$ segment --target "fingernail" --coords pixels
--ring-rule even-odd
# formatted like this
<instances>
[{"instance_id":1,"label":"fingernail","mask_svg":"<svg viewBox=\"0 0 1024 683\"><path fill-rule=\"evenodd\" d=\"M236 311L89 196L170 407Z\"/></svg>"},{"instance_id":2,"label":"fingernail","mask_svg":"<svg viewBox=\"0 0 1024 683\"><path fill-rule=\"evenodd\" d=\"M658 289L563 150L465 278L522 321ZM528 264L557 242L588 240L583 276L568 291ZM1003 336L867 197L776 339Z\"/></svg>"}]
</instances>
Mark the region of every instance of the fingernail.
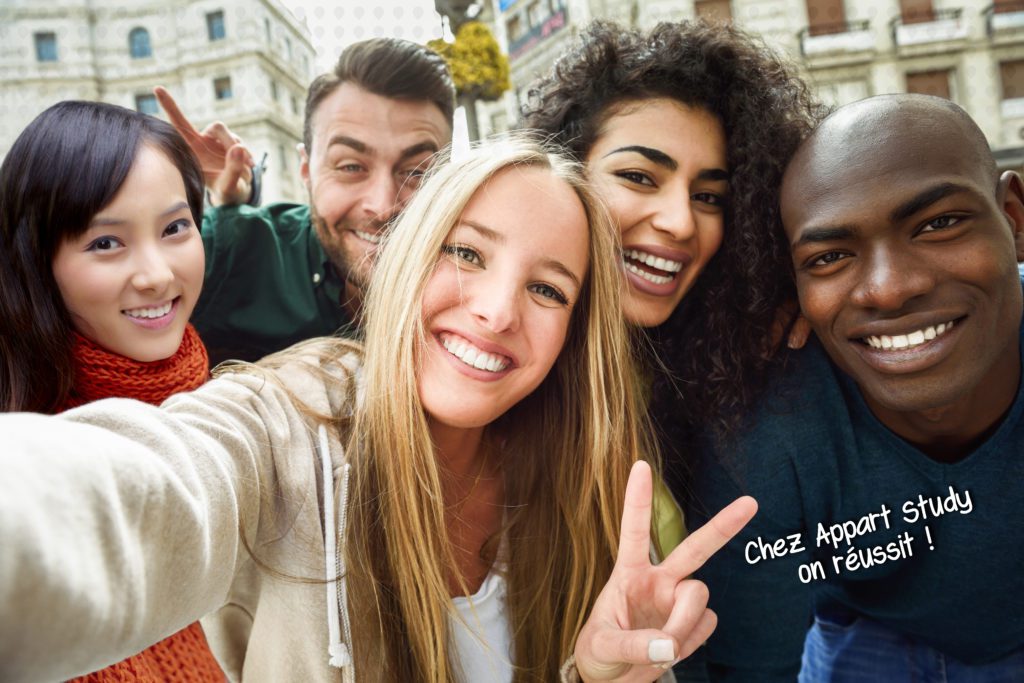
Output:
<instances>
[{"instance_id":1,"label":"fingernail","mask_svg":"<svg viewBox=\"0 0 1024 683\"><path fill-rule=\"evenodd\" d=\"M667 662L671 663L675 659L674 644L671 639L656 639L649 642L648 651L649 660L653 662Z\"/></svg>"}]
</instances>

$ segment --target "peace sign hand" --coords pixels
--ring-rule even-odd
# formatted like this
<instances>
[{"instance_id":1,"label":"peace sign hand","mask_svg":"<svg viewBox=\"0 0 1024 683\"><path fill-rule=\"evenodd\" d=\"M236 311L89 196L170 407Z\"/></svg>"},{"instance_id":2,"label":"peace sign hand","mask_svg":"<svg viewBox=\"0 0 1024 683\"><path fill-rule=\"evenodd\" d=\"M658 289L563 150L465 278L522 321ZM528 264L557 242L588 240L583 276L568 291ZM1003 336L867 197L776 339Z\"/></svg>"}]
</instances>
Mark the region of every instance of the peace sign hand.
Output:
<instances>
[{"instance_id":1,"label":"peace sign hand","mask_svg":"<svg viewBox=\"0 0 1024 683\"><path fill-rule=\"evenodd\" d=\"M200 133L181 111L168 91L158 85L153 91L167 115L170 122L187 143L199 162L214 205L237 205L247 201L251 193L253 158L238 136L234 134L220 121L212 123Z\"/></svg>"},{"instance_id":2,"label":"peace sign hand","mask_svg":"<svg viewBox=\"0 0 1024 683\"><path fill-rule=\"evenodd\" d=\"M575 649L576 666L582 681L611 681L629 683L655 680L676 661L688 656L711 635L717 623L717 616L707 608L708 589L699 581L687 578L733 537L755 514L758 506L752 497L739 498L720 512L704 526L690 535L660 564L652 565L649 558L652 496L651 470L647 463L637 462L633 466L626 489L619 548L614 568L578 638Z\"/></svg>"}]
</instances>

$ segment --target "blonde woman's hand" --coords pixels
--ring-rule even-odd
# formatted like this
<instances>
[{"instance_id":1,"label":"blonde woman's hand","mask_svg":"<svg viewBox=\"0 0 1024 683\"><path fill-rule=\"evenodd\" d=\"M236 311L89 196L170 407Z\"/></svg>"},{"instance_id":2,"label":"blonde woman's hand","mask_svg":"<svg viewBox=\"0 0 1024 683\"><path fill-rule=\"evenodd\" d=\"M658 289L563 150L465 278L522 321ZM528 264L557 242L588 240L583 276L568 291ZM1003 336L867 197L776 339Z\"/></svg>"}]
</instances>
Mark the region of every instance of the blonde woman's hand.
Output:
<instances>
[{"instance_id":1,"label":"blonde woman's hand","mask_svg":"<svg viewBox=\"0 0 1024 683\"><path fill-rule=\"evenodd\" d=\"M157 86L153 91L158 101L167 114L170 122L187 143L201 166L213 205L237 205L248 201L252 190L252 169L254 162L249 151L238 136L233 133L220 121L212 123L201 132L186 118L171 95L165 88Z\"/></svg>"},{"instance_id":2,"label":"blonde woman's hand","mask_svg":"<svg viewBox=\"0 0 1024 683\"><path fill-rule=\"evenodd\" d=\"M755 514L757 505L753 498L743 496L721 511L705 525L691 534L660 564L652 565L650 558L650 534L652 499L652 479L649 465L639 461L632 469L626 490L618 554L614 568L578 638L574 653L578 672L583 681L612 681L627 683L655 680L677 661L690 655L714 631L717 616L707 608L708 590L700 581L687 578L737 533Z\"/></svg>"}]
</instances>

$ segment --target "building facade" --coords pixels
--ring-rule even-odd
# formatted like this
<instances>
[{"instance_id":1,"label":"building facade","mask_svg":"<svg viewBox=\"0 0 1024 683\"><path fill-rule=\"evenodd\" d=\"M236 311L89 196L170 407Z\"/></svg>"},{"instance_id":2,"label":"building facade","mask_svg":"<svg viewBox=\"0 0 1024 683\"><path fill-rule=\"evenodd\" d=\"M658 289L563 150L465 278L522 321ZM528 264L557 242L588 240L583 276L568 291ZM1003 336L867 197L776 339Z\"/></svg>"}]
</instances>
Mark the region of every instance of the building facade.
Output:
<instances>
[{"instance_id":1,"label":"building facade","mask_svg":"<svg viewBox=\"0 0 1024 683\"><path fill-rule=\"evenodd\" d=\"M584 24L597 17L612 19L631 26L650 27L659 21L701 18L730 22L762 37L769 46L791 57L820 99L829 104L840 105L877 94L905 92L927 93L949 98L966 109L984 130L1002 168L1019 168L1024 161L1024 0L507 0L494 0L488 16L510 57L515 94L480 118L496 130L507 121L514 122L518 101L525 97L531 80L548 68Z\"/></svg>"},{"instance_id":2,"label":"building facade","mask_svg":"<svg viewBox=\"0 0 1024 683\"><path fill-rule=\"evenodd\" d=\"M263 199L305 201L296 146L301 140L305 91L312 77L314 54L308 31L279 0L133 0L52 0L46 4L30 0L0 0L0 156L4 155L22 129L45 108L63 99L83 99L109 102L165 118L151 90L158 84L168 89L197 128L219 119L242 138L258 161L267 153Z\"/></svg>"}]
</instances>

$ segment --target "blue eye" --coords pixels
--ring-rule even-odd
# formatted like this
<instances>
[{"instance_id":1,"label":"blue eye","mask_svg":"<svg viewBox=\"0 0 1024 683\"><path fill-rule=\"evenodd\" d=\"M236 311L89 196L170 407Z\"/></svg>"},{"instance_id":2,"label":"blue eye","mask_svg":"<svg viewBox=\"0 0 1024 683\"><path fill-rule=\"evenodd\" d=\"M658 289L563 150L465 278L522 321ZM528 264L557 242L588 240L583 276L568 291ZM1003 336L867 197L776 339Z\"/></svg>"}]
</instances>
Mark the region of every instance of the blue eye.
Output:
<instances>
[{"instance_id":1,"label":"blue eye","mask_svg":"<svg viewBox=\"0 0 1024 683\"><path fill-rule=\"evenodd\" d=\"M566 305L568 300L559 290L552 286L544 283L538 283L536 284L530 285L530 290L545 298L556 302L562 305Z\"/></svg>"},{"instance_id":2,"label":"blue eye","mask_svg":"<svg viewBox=\"0 0 1024 683\"><path fill-rule=\"evenodd\" d=\"M442 253L452 256L460 261L473 265L479 266L482 265L482 259L479 253L472 248L462 245L446 245L441 246Z\"/></svg>"}]
</instances>

